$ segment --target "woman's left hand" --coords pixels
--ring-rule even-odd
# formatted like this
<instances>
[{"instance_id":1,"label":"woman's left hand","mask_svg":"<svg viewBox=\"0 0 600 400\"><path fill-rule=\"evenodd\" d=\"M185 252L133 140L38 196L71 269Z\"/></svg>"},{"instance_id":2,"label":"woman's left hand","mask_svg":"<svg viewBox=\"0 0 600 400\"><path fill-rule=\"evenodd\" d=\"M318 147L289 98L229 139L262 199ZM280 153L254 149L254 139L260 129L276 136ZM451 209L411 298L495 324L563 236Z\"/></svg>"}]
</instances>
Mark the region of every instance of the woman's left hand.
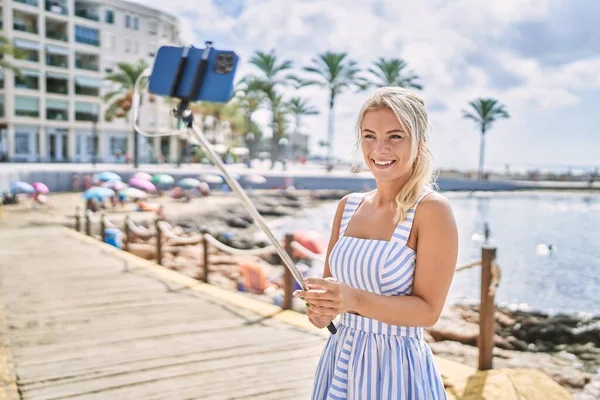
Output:
<instances>
[{"instance_id":1,"label":"woman's left hand","mask_svg":"<svg viewBox=\"0 0 600 400\"><path fill-rule=\"evenodd\" d=\"M308 291L301 290L294 292L294 296L302 298L311 306L319 308L321 311L333 316L356 309L357 290L349 286L339 282L331 277L325 278L311 277L304 280L309 289Z\"/></svg>"}]
</instances>

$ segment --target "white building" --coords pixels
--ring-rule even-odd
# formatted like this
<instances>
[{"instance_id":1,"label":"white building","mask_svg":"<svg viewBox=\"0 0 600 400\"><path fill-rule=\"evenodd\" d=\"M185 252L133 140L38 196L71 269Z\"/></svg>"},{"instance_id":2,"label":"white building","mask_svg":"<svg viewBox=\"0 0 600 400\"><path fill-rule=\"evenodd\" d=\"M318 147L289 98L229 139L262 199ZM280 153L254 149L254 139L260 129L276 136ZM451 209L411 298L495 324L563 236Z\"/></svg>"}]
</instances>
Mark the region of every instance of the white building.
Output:
<instances>
[{"instance_id":1,"label":"white building","mask_svg":"<svg viewBox=\"0 0 600 400\"><path fill-rule=\"evenodd\" d=\"M2 0L0 12L0 32L13 46L26 54L25 59L5 58L21 70L23 77L19 78L10 70L0 72L0 161L31 162L90 162L94 151L94 119L98 121L95 127L98 137L98 162L120 161L118 155L133 154L133 132L130 121L119 119L108 122L104 120L105 105L101 96L110 89L102 78L114 70L118 62L134 63L142 58L151 66L158 47L167 44L180 44L177 18L140 4L116 0ZM141 113L142 126L151 131L165 131L174 128L176 120L168 114L169 107L159 98L152 103L146 97ZM177 153L177 140L174 136L147 140L140 138L140 162L155 161L162 154L166 160L175 160Z\"/></svg>"}]
</instances>

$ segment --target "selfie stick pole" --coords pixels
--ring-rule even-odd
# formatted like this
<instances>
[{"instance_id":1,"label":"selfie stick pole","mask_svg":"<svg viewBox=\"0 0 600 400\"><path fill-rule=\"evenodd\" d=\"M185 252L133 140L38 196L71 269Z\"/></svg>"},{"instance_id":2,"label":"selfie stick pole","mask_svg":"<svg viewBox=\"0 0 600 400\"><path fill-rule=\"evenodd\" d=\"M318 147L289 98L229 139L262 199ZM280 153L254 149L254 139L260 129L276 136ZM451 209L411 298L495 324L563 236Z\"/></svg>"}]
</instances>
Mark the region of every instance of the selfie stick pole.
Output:
<instances>
[{"instance_id":1,"label":"selfie stick pole","mask_svg":"<svg viewBox=\"0 0 600 400\"><path fill-rule=\"evenodd\" d=\"M298 283L304 290L308 290L302 276L289 255L268 227L263 218L257 210L248 196L239 183L233 179L225 167L220 157L213 148L209 141L208 142L193 121L193 113L188 108L189 101L196 98L197 93L201 88L203 78L206 71L208 55L210 54L211 42L206 42L206 46L202 58L195 76L195 83L191 89L189 95L182 99L177 109L173 109L173 114L176 118L180 118L186 125L188 130L204 149L209 159L222 173L227 183L238 196L242 202L245 208L266 235L284 264ZM179 61L178 70L175 81L171 89L171 94L174 98L187 60L187 48ZM134 127L140 133L144 132L139 127L137 121L137 108L140 99L136 98L134 114ZM332 321L327 328L332 335L338 331ZM138 85L141 81L141 77L136 84L136 94L139 98Z\"/></svg>"}]
</instances>

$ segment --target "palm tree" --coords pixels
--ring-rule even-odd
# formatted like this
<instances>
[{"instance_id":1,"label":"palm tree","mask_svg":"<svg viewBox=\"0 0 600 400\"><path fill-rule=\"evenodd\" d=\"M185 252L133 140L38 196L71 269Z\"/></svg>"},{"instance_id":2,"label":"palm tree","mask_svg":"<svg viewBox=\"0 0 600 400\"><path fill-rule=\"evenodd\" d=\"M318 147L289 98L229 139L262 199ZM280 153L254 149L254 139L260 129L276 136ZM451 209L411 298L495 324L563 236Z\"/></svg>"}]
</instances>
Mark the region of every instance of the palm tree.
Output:
<instances>
[{"instance_id":1,"label":"palm tree","mask_svg":"<svg viewBox=\"0 0 600 400\"><path fill-rule=\"evenodd\" d=\"M299 131L300 126L301 118L305 116L318 115L320 111L310 105L309 100L298 97L292 97L286 104L287 111L294 120L294 137L292 138L291 149L291 157L293 161L295 157L295 147L294 138Z\"/></svg>"},{"instance_id":2,"label":"palm tree","mask_svg":"<svg viewBox=\"0 0 600 400\"><path fill-rule=\"evenodd\" d=\"M341 94L344 90L354 87L360 90L365 88L365 79L358 77L359 69L356 62L347 58L347 52L336 53L328 51L317 55L317 58L312 59L312 65L303 68L305 71L317 76L317 80L308 80L299 82L301 86L306 86L315 85L326 88L329 93L328 141L328 168L332 168L333 141L334 131L334 109L336 97Z\"/></svg>"},{"instance_id":3,"label":"palm tree","mask_svg":"<svg viewBox=\"0 0 600 400\"><path fill-rule=\"evenodd\" d=\"M493 122L498 119L505 118L510 118L510 116L506 110L504 105L498 102L498 100L490 98L479 98L469 103L472 108L471 112L462 109L464 119L465 117L476 122L480 130L481 134L480 148L479 163L478 178L482 177L484 161L485 139L486 132L490 129Z\"/></svg>"},{"instance_id":4,"label":"palm tree","mask_svg":"<svg viewBox=\"0 0 600 400\"><path fill-rule=\"evenodd\" d=\"M22 58L26 55L20 50L15 48L11 45L9 40L4 36L0 35L0 69L9 69L15 72L16 75L20 77L22 76L19 68L14 65L3 57L6 55L12 56L15 58Z\"/></svg>"},{"instance_id":5,"label":"palm tree","mask_svg":"<svg viewBox=\"0 0 600 400\"><path fill-rule=\"evenodd\" d=\"M109 104L105 114L105 120L110 121L114 118L124 118L128 120L131 107L135 83L138 78L148 66L144 60L139 60L136 64L132 64L125 62L121 62L117 64L118 71L105 76L104 80L112 83L117 87L104 95L104 101ZM137 131L134 131L134 150L133 159L135 168L139 167L139 137Z\"/></svg>"},{"instance_id":6,"label":"palm tree","mask_svg":"<svg viewBox=\"0 0 600 400\"><path fill-rule=\"evenodd\" d=\"M254 154L254 143L260 143L262 137L262 133L259 127L252 119L253 114L265 105L268 101L266 96L262 89L262 81L258 78L250 76L241 80L238 86L238 91L235 99L240 109L244 112L245 118L245 126L247 135L245 137L245 144L249 151L250 160L252 159ZM251 134L254 139L250 141L250 136L247 134Z\"/></svg>"},{"instance_id":7,"label":"palm tree","mask_svg":"<svg viewBox=\"0 0 600 400\"><path fill-rule=\"evenodd\" d=\"M374 64L373 68L368 68L368 71L374 76L374 80L368 79L368 86L380 87L389 86L396 86L406 88L411 88L419 90L423 89L422 85L416 82L420 77L411 71L405 71L407 64L404 60L396 58L387 59L380 57Z\"/></svg>"},{"instance_id":8,"label":"palm tree","mask_svg":"<svg viewBox=\"0 0 600 400\"><path fill-rule=\"evenodd\" d=\"M278 96L277 89L283 86L287 86L297 82L299 79L292 74L287 73L293 66L292 61L288 60L278 61L273 49L269 53L257 51L249 62L260 70L260 75L247 77L244 79L251 79L255 80L253 84L263 92L271 109L271 122L273 133L272 137L271 168L273 168L276 160L279 158L279 141L282 130L278 128L278 121L277 106Z\"/></svg>"}]
</instances>

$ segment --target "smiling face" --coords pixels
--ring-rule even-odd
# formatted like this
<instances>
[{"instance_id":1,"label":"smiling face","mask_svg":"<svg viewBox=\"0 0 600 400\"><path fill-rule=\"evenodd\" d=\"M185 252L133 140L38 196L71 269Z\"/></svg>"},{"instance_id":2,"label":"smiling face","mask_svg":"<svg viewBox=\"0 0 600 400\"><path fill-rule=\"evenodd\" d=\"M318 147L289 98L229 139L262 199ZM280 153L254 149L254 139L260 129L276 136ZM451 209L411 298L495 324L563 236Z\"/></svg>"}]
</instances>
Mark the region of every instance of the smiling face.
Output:
<instances>
[{"instance_id":1,"label":"smiling face","mask_svg":"<svg viewBox=\"0 0 600 400\"><path fill-rule=\"evenodd\" d=\"M412 139L407 130L389 107L368 111L364 115L361 126L361 147L365 161L377 181L382 182L404 179L410 175L415 158L412 149Z\"/></svg>"}]
</instances>

